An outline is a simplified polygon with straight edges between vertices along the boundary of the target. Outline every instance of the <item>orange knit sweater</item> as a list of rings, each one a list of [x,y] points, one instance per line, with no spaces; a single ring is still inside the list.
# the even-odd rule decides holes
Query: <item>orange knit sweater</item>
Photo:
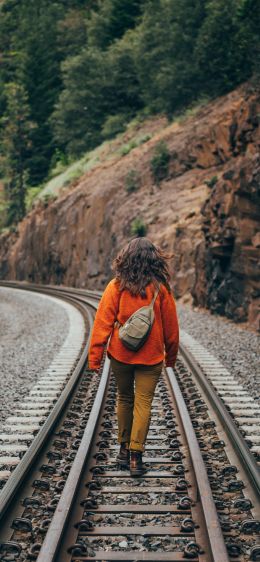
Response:
[[[146,297],[136,296],[132,296],[128,290],[119,291],[119,282],[114,278],[107,286],[100,301],[96,314],[90,343],[89,356],[89,369],[99,369],[104,351],[111,334],[107,352],[109,357],[112,357],[121,362],[128,364],[137,364],[152,365],[160,362],[165,359],[166,365],[173,367],[175,363],[178,349],[179,337],[179,330],[175,304],[173,296],[168,291],[165,286],[161,284],[159,294],[156,299],[154,307],[155,319],[150,333],[144,345],[137,351],[132,351],[126,348],[120,340],[118,336],[118,328],[113,325],[117,319],[120,324],[124,324],[131,315],[139,308],[149,304],[152,300],[154,292],[154,286],[151,284],[146,287]]]

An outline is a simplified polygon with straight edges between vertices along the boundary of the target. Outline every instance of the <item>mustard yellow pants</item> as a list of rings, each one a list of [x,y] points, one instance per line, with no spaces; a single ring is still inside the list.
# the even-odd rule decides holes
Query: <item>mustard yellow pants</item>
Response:
[[[129,448],[133,450],[144,451],[144,447],[150,423],[151,415],[151,408],[156,386],[162,371],[163,362],[153,365],[132,365],[119,362],[111,357],[111,365],[116,380],[118,392],[117,399],[118,439],[119,443],[125,442],[129,444]]]

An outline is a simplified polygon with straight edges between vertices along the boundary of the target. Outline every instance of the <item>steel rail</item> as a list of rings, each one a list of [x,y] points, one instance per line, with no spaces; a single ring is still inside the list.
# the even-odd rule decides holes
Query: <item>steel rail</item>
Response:
[[[194,375],[199,381],[221,423],[226,430],[239,459],[245,470],[256,495],[260,498],[260,473],[258,465],[244,439],[223,402],[215,390],[202,371],[190,352],[186,349],[184,345],[180,343],[179,350]],[[77,294],[82,297],[86,296],[98,301],[102,294],[101,292],[75,288],[71,288],[63,286],[47,285],[36,285],[22,282],[18,282],[9,281],[8,285],[22,286],[31,290],[39,290],[38,287],[48,291],[48,289],[69,294]],[[0,280],[0,286],[6,283]]]
[[[226,407],[212,385],[208,380],[195,360],[190,352],[181,344],[180,347],[180,352],[194,376],[199,382],[218,418],[223,426],[229,437],[233,447],[237,454],[239,459],[245,470],[256,495],[260,498],[260,473],[258,465],[239,430],[233,420]]]
[[[87,358],[90,338],[90,332],[85,347],[82,353],[73,373],[54,406],[32,443],[11,475],[0,494],[0,522],[2,521],[16,494],[24,482],[26,477],[37,458],[57,422],[65,408],[77,384]],[[90,326],[90,329],[94,319],[86,306],[94,307],[93,303],[88,304],[85,298],[84,305],[82,302],[80,306],[87,315]],[[65,300],[75,303],[71,296]],[[64,296],[59,298],[65,299],[66,298]],[[37,292],[43,292],[43,289]]]
[[[67,519],[72,508],[74,499],[80,482],[80,479],[94,436],[106,390],[108,379],[110,364],[110,360],[106,358],[101,377],[98,389],[81,442],[62,493],[58,504],[38,556],[37,562],[51,562],[53,561],[64,532]]]
[[[225,544],[216,508],[212,494],[205,465],[201,453],[196,435],[185,403],[179,386],[176,377],[172,368],[168,367],[166,369],[171,388],[174,395],[181,420],[186,437],[198,487],[198,491],[203,509],[203,513],[205,520],[205,525],[208,535],[208,540],[211,550],[212,559],[216,562],[229,562],[229,558]]]
[[[73,502],[79,486],[80,477],[83,471],[88,453],[92,445],[95,428],[98,422],[98,413],[101,409],[109,373],[109,360],[106,359],[101,381],[82,440],[53,518],[48,530],[37,561],[42,562],[53,562],[62,540],[66,523],[73,506]],[[189,414],[173,369],[167,368],[168,381],[176,401],[177,407],[188,445],[194,471],[196,478],[210,549],[211,558],[215,562],[228,562],[229,558],[225,544],[205,466]],[[190,370],[199,382],[208,399],[229,437],[233,447],[245,469],[255,491],[259,494],[260,486],[260,477],[257,464],[222,400],[204,374],[190,352],[181,344],[179,350]],[[75,300],[76,295],[79,302],[88,302],[89,306],[97,308],[97,302],[100,298],[101,292],[54,286],[25,284],[12,282],[7,285],[46,293],[70,300]],[[109,559],[113,559],[109,553]]]
[[[5,280],[7,281],[0,280],[0,286],[13,287],[22,288],[20,289],[30,290],[38,292],[42,290],[46,292],[49,290],[55,291],[61,293],[71,293],[74,295],[80,295],[89,297],[93,297],[94,299],[99,300],[102,295],[102,291],[88,290],[75,287],[69,287],[62,285],[42,284],[38,284],[22,281],[13,281]]]
[[[194,375],[199,381],[221,423],[226,430],[239,459],[245,470],[256,495],[260,498],[260,473],[258,465],[244,439],[223,402],[215,390],[202,371],[190,352],[186,349],[184,345],[180,344],[179,350]],[[39,291],[40,287],[47,292],[50,290],[54,291],[58,296],[58,293],[75,294],[82,297],[86,296],[98,301],[102,294],[102,292],[83,289],[61,286],[38,284],[37,285],[25,282],[6,281],[0,281],[0,285],[4,285],[17,286],[25,289]]]
[[[73,464],[65,486],[36,562],[54,562],[59,551],[59,547],[67,530],[66,525],[73,507],[77,491],[80,485],[80,479],[94,439],[107,385],[110,362],[107,357],[104,367],[99,387],[83,437],[81,444]],[[206,471],[192,423],[175,376],[172,369],[167,368],[167,372],[169,383],[176,402],[178,411],[187,441],[197,485],[199,498],[201,502],[204,521],[204,526],[210,550],[209,555],[213,562],[230,562],[224,540]],[[121,534],[138,532],[132,527],[121,528]],[[110,535],[110,529],[106,527],[98,529],[97,534]],[[109,554],[109,559],[114,560],[118,559],[118,552]],[[162,535],[162,530],[154,528],[154,532]],[[150,528],[145,528],[146,532],[151,532]],[[112,528],[111,535],[115,534]],[[152,508],[155,513],[157,508]],[[169,530],[165,529],[166,535]]]

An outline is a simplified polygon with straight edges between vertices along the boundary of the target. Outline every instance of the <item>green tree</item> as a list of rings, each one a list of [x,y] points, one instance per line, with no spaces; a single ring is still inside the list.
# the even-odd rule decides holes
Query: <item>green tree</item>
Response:
[[[21,53],[15,46],[14,38],[17,31],[18,21],[18,2],[15,3],[13,0],[7,0],[0,5],[0,55],[1,59],[0,70],[0,115],[3,115],[6,107],[5,88],[4,90],[5,85],[15,79],[18,65],[21,58]]]
[[[31,119],[37,124],[37,128],[33,131],[32,147],[29,165],[29,181],[31,185],[36,185],[47,176],[52,156],[56,148],[53,141],[53,134],[49,122],[49,118],[52,113],[62,87],[60,67],[63,59],[76,52],[86,43],[86,28],[85,21],[89,13],[90,7],[96,4],[87,0],[23,0],[6,0],[0,7],[0,51],[1,55],[0,78],[0,114],[5,113],[6,101],[4,94],[4,84],[16,80],[23,84],[28,94],[28,101]]]
[[[250,75],[250,67],[247,71],[244,67],[243,60],[244,54],[239,43],[238,34],[239,29],[237,16],[239,4],[237,0],[210,0],[207,4],[207,15],[204,21],[199,34],[195,50],[195,54],[200,83],[200,90],[212,96],[223,94],[234,87]]]
[[[237,24],[238,26],[237,41],[241,54],[241,60],[243,65],[241,69],[241,73],[244,79],[248,78],[253,73],[257,74],[259,80],[260,68],[260,3],[253,0],[241,0],[241,1],[237,14]]]
[[[76,56],[83,47],[86,46],[87,39],[87,35],[86,24],[87,23],[86,10],[84,9],[73,9],[71,8],[59,22],[57,27],[58,35],[57,39],[59,51],[64,59],[70,56]]]
[[[32,142],[33,148],[29,164],[30,184],[35,185],[41,183],[48,173],[51,158],[54,148],[49,118],[52,113],[61,88],[60,65],[60,56],[57,43],[57,23],[60,16],[60,7],[50,1],[36,0],[26,0],[24,7],[25,11],[23,25],[24,32],[28,35],[26,41],[19,37],[19,41],[24,41],[23,54],[23,61],[21,69],[21,75],[23,83],[27,91],[31,118],[38,125],[33,134]]]
[[[205,0],[148,0],[142,21],[138,29],[138,34],[136,52],[136,63],[143,97],[146,104],[154,111],[166,111],[170,116],[180,107],[190,102],[197,94],[197,75],[193,52],[197,36],[205,14]]]
[[[134,31],[128,31],[121,39],[113,43],[106,53],[106,63],[108,68],[109,86],[109,91],[110,95],[109,102],[109,111],[113,114],[123,114],[130,120],[135,114],[139,110],[144,106],[141,96],[140,87],[134,56],[134,52],[136,39],[136,35]]]
[[[80,155],[83,151],[90,149],[97,145],[101,138],[101,128],[104,121],[104,117],[108,112],[110,94],[108,91],[108,85],[110,80],[108,68],[102,52],[96,49],[87,48],[82,51],[80,55],[70,58],[62,64],[64,89],[61,93],[51,120],[53,127],[55,138],[58,145],[66,149],[68,153],[76,157]]]
[[[135,27],[137,19],[141,15],[144,2],[144,0],[106,0],[102,2],[100,1],[97,7],[96,11],[92,11],[88,24],[88,37],[89,45],[102,49],[106,49],[114,41],[122,37],[127,30]]]
[[[27,96],[23,86],[16,83],[10,83],[5,86],[5,93],[7,102],[6,107],[6,111],[1,120],[2,126],[1,141],[3,153],[1,165],[4,178],[5,191],[8,204],[7,221],[8,225],[14,222],[21,220],[25,213],[26,180],[28,173],[28,160],[29,150],[31,146],[31,136],[34,129],[34,125],[29,118],[29,109]]]
[[[134,37],[130,30],[123,38],[113,43],[109,49],[105,51],[92,47],[83,50],[78,56],[70,58],[62,64],[64,88],[52,116],[52,120],[56,142],[70,154],[75,157],[87,150],[92,148],[103,140],[104,131],[103,127],[107,120],[120,115],[121,122],[129,120],[143,105],[140,95],[140,87],[138,82],[133,54],[133,45]]]

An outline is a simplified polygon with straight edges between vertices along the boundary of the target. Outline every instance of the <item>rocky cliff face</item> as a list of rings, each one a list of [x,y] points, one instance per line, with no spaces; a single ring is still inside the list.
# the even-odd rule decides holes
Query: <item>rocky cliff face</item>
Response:
[[[47,207],[39,206],[20,223],[17,234],[0,236],[0,275],[2,279],[16,279],[102,289],[111,276],[111,261],[118,250],[131,236],[131,224],[136,217],[140,217],[147,228],[147,235],[166,249],[174,252],[172,267],[173,286],[176,297],[186,299],[192,294],[196,303],[239,321],[249,320],[256,324],[257,312],[257,264],[260,243],[257,231],[260,169],[259,152],[259,132],[260,96],[258,91],[249,84],[206,106],[183,123],[174,123],[154,133],[152,138],[125,156],[114,156],[102,162],[82,177],[78,185]],[[155,145],[160,139],[166,142],[171,155],[169,176],[157,186],[153,181],[150,164]],[[137,190],[129,194],[126,189],[126,176],[132,169],[139,172],[140,184]]]
[[[259,101],[259,97],[245,97],[238,111],[234,112],[229,129],[230,133],[227,160],[209,185],[210,193],[203,205],[201,211],[203,219],[202,226],[204,237],[197,250],[195,261],[196,279],[192,292],[196,303],[205,305],[213,311],[224,315],[237,321],[248,321],[258,327],[260,307],[259,291],[260,287],[259,271],[260,255],[260,234],[259,229],[260,207],[260,174]]]

